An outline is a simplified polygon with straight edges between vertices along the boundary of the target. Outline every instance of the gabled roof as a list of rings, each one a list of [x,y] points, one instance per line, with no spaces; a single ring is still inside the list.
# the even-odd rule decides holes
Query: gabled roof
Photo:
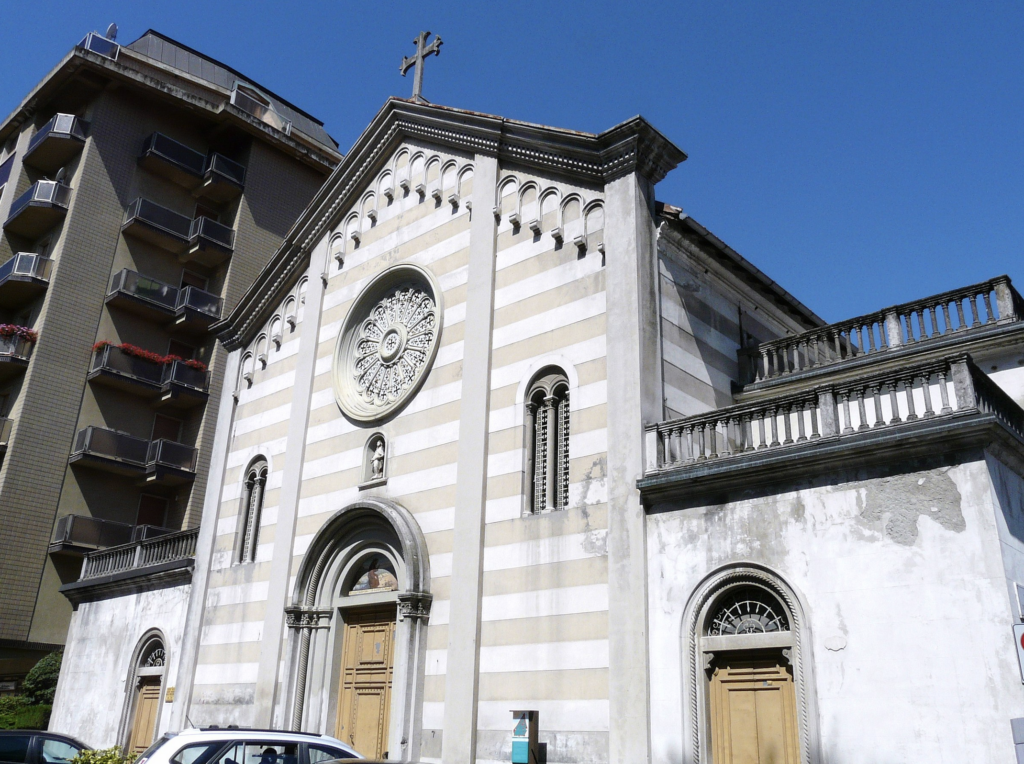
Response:
[[[685,159],[687,155],[639,115],[596,135],[512,120],[497,116],[390,97],[292,227],[274,256],[229,315],[212,327],[229,350],[246,345],[266,321],[307,266],[312,246],[327,232],[337,226],[367,182],[378,173],[404,139],[420,139],[455,150],[497,156],[499,161],[569,178],[578,183],[599,185],[635,171],[655,184]]]

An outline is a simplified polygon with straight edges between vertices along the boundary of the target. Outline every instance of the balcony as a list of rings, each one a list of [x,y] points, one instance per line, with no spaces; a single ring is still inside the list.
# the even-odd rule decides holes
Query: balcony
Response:
[[[95,351],[87,378],[91,381],[135,395],[155,398],[161,393],[164,368],[163,364],[132,355],[113,345],[104,345]]]
[[[13,335],[6,336],[0,335],[0,383],[22,372],[28,365],[33,349],[33,342],[21,336]]]
[[[178,289],[162,282],[144,276],[127,268],[114,275],[105,302],[125,311],[154,321],[165,322],[175,315],[178,299]]]
[[[181,408],[203,404],[208,398],[209,374],[205,369],[197,369],[180,360],[173,360],[161,362],[137,356],[114,345],[104,345],[95,351],[87,378],[92,382],[130,394],[159,401],[160,403]]]
[[[166,178],[192,191],[194,195],[208,198],[217,203],[222,203],[237,197],[244,187],[245,167],[216,152],[211,153],[209,157],[179,142],[159,133],[155,133],[146,140],[138,163],[151,172]]]
[[[719,502],[735,491],[762,488],[774,482],[820,476],[847,467],[858,469],[875,464],[892,464],[898,460],[928,458],[959,449],[980,449],[994,442],[999,450],[1024,451],[1024,411],[962,352],[890,368],[878,363],[854,374],[834,375],[811,390],[783,392],[767,398],[646,427],[646,470],[638,484],[648,506],[667,499]]]
[[[127,544],[147,539],[155,538],[176,532],[172,529],[149,525],[136,525],[80,515],[66,515],[58,519],[53,537],[49,545],[49,554],[64,554],[81,555],[95,550]]]
[[[196,449],[186,445],[162,439],[151,441],[126,434],[93,426],[78,431],[73,451],[69,459],[70,464],[135,478],[142,484],[155,484],[176,485],[191,481],[195,478]]]
[[[35,240],[63,219],[67,212],[71,195],[71,188],[61,182],[46,180],[42,180],[35,183],[13,203],[8,219],[4,224],[4,229],[10,233]]]
[[[234,230],[203,215],[191,221],[188,256],[180,259],[188,261],[194,261],[208,267],[215,267],[226,261],[233,252],[234,244]]]
[[[184,361],[175,360],[163,366],[161,381],[160,403],[181,408],[187,408],[205,403],[208,399],[209,371],[193,368]]]
[[[116,43],[102,35],[95,32],[90,32],[80,41],[76,47],[84,49],[115,61],[119,52],[120,46]]]
[[[176,254],[185,253],[189,248],[192,220],[167,208],[140,197],[130,204],[126,210],[121,230],[124,233],[146,241]]]
[[[88,126],[87,122],[74,115],[68,114],[57,114],[36,132],[29,143],[24,159],[24,163],[45,173],[52,173],[62,167],[81,150],[85,143]]]
[[[170,533],[92,552],[85,556],[79,581],[62,586],[60,590],[75,605],[93,596],[90,592],[98,585],[108,587],[118,581],[125,581],[128,587],[132,586],[131,580],[157,574],[163,585],[174,585],[177,580],[186,585],[191,579],[199,528],[188,530]]]
[[[816,329],[798,335],[777,339],[738,352],[744,393],[773,387],[796,380],[809,380],[834,371],[837,364],[850,369],[891,358],[903,358],[906,354],[934,350],[940,352],[954,344],[961,345],[967,340],[972,351],[983,342],[1005,331],[1007,325],[1024,321],[1024,301],[1005,275],[987,281]]]
[[[170,327],[191,333],[205,332],[209,326],[220,318],[223,300],[216,295],[193,286],[187,286],[180,289],[130,270],[126,269],[114,275],[105,303],[150,320],[162,323],[169,323]]]
[[[53,263],[52,259],[33,253],[18,252],[0,267],[0,308],[17,309],[30,302],[47,289]]]
[[[13,420],[5,417],[0,417],[0,455],[6,452],[13,427]]]

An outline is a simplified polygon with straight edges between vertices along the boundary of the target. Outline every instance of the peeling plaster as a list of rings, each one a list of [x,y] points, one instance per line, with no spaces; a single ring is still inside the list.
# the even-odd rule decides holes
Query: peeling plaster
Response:
[[[877,525],[885,520],[884,533],[889,539],[901,545],[913,546],[918,537],[918,517],[927,516],[947,530],[961,534],[966,528],[966,523],[961,507],[962,498],[958,488],[948,473],[948,468],[940,468],[906,475],[896,475],[867,481],[862,489],[860,518],[869,525]]]

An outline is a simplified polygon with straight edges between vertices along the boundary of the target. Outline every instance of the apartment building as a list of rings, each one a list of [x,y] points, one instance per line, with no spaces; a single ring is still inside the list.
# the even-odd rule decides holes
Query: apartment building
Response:
[[[61,60],[0,125],[0,452],[0,692],[16,690],[18,678],[43,654],[64,642],[72,608],[58,588],[79,578],[83,554],[194,527],[199,523],[217,410],[206,402],[219,398],[226,355],[207,330],[238,302],[341,156],[321,122],[227,66],[152,30],[128,45],[92,32]]]

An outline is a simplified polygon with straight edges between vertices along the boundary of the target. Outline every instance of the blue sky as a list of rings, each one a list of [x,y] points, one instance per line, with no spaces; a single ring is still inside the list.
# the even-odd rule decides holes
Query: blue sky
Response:
[[[33,1],[8,4],[0,32],[0,111],[7,113],[85,32],[118,22],[124,43],[153,27],[236,68],[322,120],[345,151],[389,95],[409,95],[412,77],[401,78],[397,67],[421,28],[441,34],[442,55],[429,61],[423,93],[434,102],[580,130],[599,131],[641,113],[691,157],[658,187],[658,199],[680,206],[828,320],[837,320],[1007,272],[1024,286],[1024,87],[1024,3],[847,3],[541,2],[491,3],[207,2]]]

